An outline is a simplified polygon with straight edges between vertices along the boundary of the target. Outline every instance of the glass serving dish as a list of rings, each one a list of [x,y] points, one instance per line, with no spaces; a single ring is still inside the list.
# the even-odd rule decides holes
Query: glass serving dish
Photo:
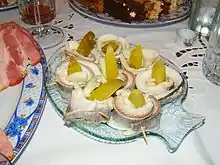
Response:
[[[197,114],[191,113],[183,108],[182,103],[187,96],[188,86],[187,79],[173,63],[161,56],[159,57],[165,60],[166,65],[174,69],[181,75],[182,79],[181,85],[175,89],[167,98],[160,102],[161,104],[161,113],[155,118],[149,119],[147,122],[147,130],[145,133],[150,136],[154,136],[159,138],[163,141],[167,148],[169,152],[173,153],[177,150],[184,139],[190,132],[198,128],[204,124],[205,118]],[[128,134],[125,130],[113,128],[110,124],[106,123],[98,124],[99,125],[76,119],[67,125],[84,135],[92,139],[102,142],[114,144],[119,144],[131,142],[143,137],[143,132],[139,131],[134,131]],[[63,53],[63,48],[61,47],[55,52],[49,60],[47,70],[48,70],[47,79],[45,83],[47,93],[50,100],[56,111],[62,119],[68,107],[69,102],[70,94],[66,93],[56,84],[55,79],[55,74],[56,68],[62,63],[61,53]]]

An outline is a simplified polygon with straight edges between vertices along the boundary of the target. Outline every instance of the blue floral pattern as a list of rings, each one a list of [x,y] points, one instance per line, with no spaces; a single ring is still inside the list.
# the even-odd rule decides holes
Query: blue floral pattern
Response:
[[[25,85],[25,88],[29,88],[30,89],[35,87],[35,85],[33,83],[29,83]]]
[[[32,98],[28,98],[28,99],[24,101],[25,105],[28,106],[32,106],[34,104],[34,100]]]
[[[7,136],[13,137],[18,136],[20,137],[21,135],[21,133],[25,126],[27,125],[28,121],[26,118],[18,117],[16,116],[12,119],[14,120],[10,123],[9,124],[5,132]]]
[[[34,66],[31,70],[31,73],[35,75],[39,75],[39,70],[35,67]]]

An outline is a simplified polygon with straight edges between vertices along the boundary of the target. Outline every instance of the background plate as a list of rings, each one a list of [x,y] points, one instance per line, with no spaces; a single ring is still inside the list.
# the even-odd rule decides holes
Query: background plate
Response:
[[[17,0],[8,0],[8,5],[2,6],[0,7],[0,11],[2,11],[12,9],[16,7],[17,7]]]
[[[119,26],[133,27],[136,28],[145,27],[143,28],[153,27],[157,27],[171,24],[182,21],[188,17],[190,13],[191,4],[191,0],[184,0],[184,2],[179,8],[177,11],[171,13],[161,17],[162,18],[151,21],[147,20],[142,22],[134,22],[130,23],[122,22],[121,20],[115,19],[106,14],[102,14],[96,13],[88,9],[89,8],[85,6],[80,3],[79,0],[68,0],[71,7],[80,14],[96,21],[103,23]]]
[[[15,162],[17,158],[21,155],[34,133],[40,121],[46,102],[46,94],[44,86],[44,81],[46,81],[45,77],[45,73],[47,64],[45,56],[41,50],[41,53],[43,57],[40,63],[34,66],[28,66],[28,74],[22,82],[22,84],[12,88],[18,88],[17,91],[21,91],[18,97],[13,98],[14,102],[18,101],[12,116],[9,116],[12,110],[8,110],[5,120],[0,124],[13,146],[14,157],[12,162]],[[11,90],[13,89],[8,88],[7,96],[12,97]],[[9,119],[7,118],[11,118],[7,124],[5,122]],[[4,128],[5,124],[6,125],[5,130]],[[12,104],[12,108],[14,108]]]

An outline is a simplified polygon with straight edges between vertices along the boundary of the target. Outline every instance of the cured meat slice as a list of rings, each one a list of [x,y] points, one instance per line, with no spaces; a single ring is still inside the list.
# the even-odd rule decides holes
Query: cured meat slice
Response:
[[[18,43],[16,36],[15,38],[14,30],[11,28],[7,28],[2,32],[3,34],[2,33],[3,41],[4,41],[6,48],[7,46],[7,51],[9,52],[12,59],[18,66],[21,66],[26,67],[28,61],[23,57],[25,56],[22,56],[20,49],[14,49],[19,47],[19,41]]]
[[[0,48],[0,71],[1,69],[0,76],[0,91],[8,87],[9,83],[7,76],[7,73],[5,72],[6,68],[5,61],[6,61],[4,57],[1,53],[1,46]]]
[[[4,43],[3,41],[0,45],[0,71],[1,69],[0,76],[0,91],[8,87],[9,83],[6,70],[7,70],[8,60],[9,56],[4,54],[6,53],[4,52],[5,50]],[[2,40],[2,35],[0,32],[0,40]]]
[[[0,25],[0,29],[4,30],[7,35],[7,37],[4,37],[4,41],[9,45],[11,45],[11,47],[15,46],[13,44],[17,43],[19,48],[18,50],[19,50],[26,60],[32,64],[30,65],[36,65],[41,59],[42,58],[39,52],[40,52],[41,49],[37,43],[33,38],[29,32],[25,29],[19,26],[16,23],[12,22],[8,22],[10,23],[6,23],[1,26]],[[9,40],[13,41],[11,40],[14,38],[13,43],[11,42],[6,42]]]
[[[31,65],[35,65],[40,62],[40,61],[42,57],[40,54],[39,50],[36,46],[36,42],[35,41],[35,45],[32,40],[33,40],[32,36],[31,39],[24,30],[19,29],[21,28],[17,28],[15,29],[14,30],[14,34],[19,44],[20,51],[22,51],[22,55],[23,54],[25,58],[30,60]]]
[[[38,50],[42,49],[40,47],[29,32],[24,28],[20,26],[14,22],[6,22],[8,23],[0,24],[0,31],[1,29],[1,28],[10,27],[19,28],[26,36],[30,38],[31,41],[36,48],[36,49],[40,49]]]
[[[15,61],[10,60],[7,66],[7,70],[6,70],[8,81],[9,79],[9,86],[13,86],[19,84],[23,79],[26,75],[27,74],[26,70],[24,73],[23,69],[21,70],[22,69],[18,67],[14,62]]]
[[[4,24],[0,24],[0,70],[1,68],[0,77],[0,91],[9,86],[13,86],[21,82],[24,77],[26,76],[27,72],[27,65],[32,64],[30,65],[35,65],[40,62],[42,57],[40,53],[41,50],[39,46],[27,30],[17,25],[17,24],[13,22],[9,22]]]
[[[0,67],[3,72],[0,73],[1,77],[0,82],[0,90],[5,88],[9,85],[12,86],[17,84],[21,82],[21,80],[25,77],[26,73],[26,67],[23,65],[17,65],[14,59],[11,55],[13,53],[13,55],[18,52],[10,52],[9,50],[14,50],[13,46],[11,49],[7,44],[6,46],[6,42],[4,42],[0,44],[0,57],[1,65]],[[4,39],[4,37],[3,37],[5,33],[0,33],[0,39]],[[12,43],[14,43],[13,41]]]
[[[13,149],[12,145],[3,131],[3,130],[0,129],[0,153],[2,153],[6,156],[7,156],[10,161],[13,157]],[[1,156],[0,158],[0,162],[4,161]]]

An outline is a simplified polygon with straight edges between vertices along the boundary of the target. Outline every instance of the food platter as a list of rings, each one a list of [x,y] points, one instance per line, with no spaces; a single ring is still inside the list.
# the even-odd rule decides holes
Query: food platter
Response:
[[[77,12],[83,16],[87,17],[98,22],[99,22],[112,25],[127,27],[140,28],[146,28],[163,26],[176,23],[184,20],[187,19],[190,13],[191,5],[191,0],[184,0],[184,2],[178,9],[178,10],[171,13],[163,16],[158,19],[151,20],[147,20],[140,22],[135,22],[127,23],[120,20],[112,17],[107,14],[99,13],[97,13],[89,9],[78,0],[68,0],[69,3],[72,8]]]
[[[2,11],[12,9],[17,7],[17,0],[8,0],[8,4],[3,6],[0,6],[0,11]]]
[[[71,94],[68,90],[64,90],[57,81],[57,77],[56,73],[59,66],[63,64],[66,60],[62,56],[67,48],[65,46],[58,49],[52,56],[48,61],[48,65],[47,80],[45,83],[46,90],[49,98],[56,111],[60,117],[64,119],[66,126],[71,127],[75,130],[88,137],[101,142],[115,144],[119,144],[131,142],[137,140],[146,136],[146,134],[150,136],[154,136],[160,138],[164,142],[167,147],[168,151],[172,153],[176,151],[186,136],[192,131],[198,128],[204,124],[205,118],[202,116],[187,111],[183,108],[182,103],[187,95],[188,87],[188,83],[186,78],[182,72],[170,61],[160,55],[158,58],[164,61],[166,66],[171,68],[177,72],[180,76],[182,80],[176,88],[166,96],[166,98],[160,101],[160,113],[152,117],[141,120],[145,122],[135,123],[135,122],[131,124],[126,118],[120,116],[118,112],[115,108],[110,114],[110,119],[106,122],[96,123],[98,122],[92,122],[79,118],[72,119],[71,121],[66,122],[66,116],[69,112],[70,106],[75,104],[80,103],[80,99],[76,97],[72,100]],[[134,129],[130,131],[130,123]],[[144,131],[138,128],[142,128],[143,125],[145,129]],[[75,103],[69,104],[71,100]],[[73,91],[77,91],[77,88],[74,88]],[[118,63],[120,68],[121,63]],[[92,118],[90,115],[88,118]],[[134,44],[130,44],[131,46]]]
[[[47,64],[45,56],[42,50],[41,51],[42,58],[41,62],[34,66],[28,66],[27,70],[28,74],[22,82],[17,86],[6,89],[0,93],[0,97],[2,98],[1,102],[5,102],[5,108],[11,107],[16,108],[11,110],[9,109],[1,109],[4,110],[8,110],[8,112],[0,116],[1,121],[3,121],[0,126],[4,131],[12,145],[13,149],[14,157],[13,155],[12,163],[14,163],[19,157],[27,146],[31,139],[39,123],[44,110],[45,105],[47,100],[45,89],[42,82],[46,81],[45,73]],[[8,98],[13,97],[10,102]],[[5,163],[0,163],[1,165]]]

